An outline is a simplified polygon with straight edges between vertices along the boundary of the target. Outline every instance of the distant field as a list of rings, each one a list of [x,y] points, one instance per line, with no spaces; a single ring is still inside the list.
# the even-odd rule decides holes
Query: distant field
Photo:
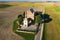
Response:
[[[60,7],[56,8],[56,11],[59,12],[60,12]]]
[[[6,15],[11,11],[12,15],[13,14],[12,11],[14,12],[14,14],[16,14],[17,12],[16,11],[17,11],[17,8],[18,8],[19,11],[18,11],[18,13],[20,13],[20,9],[19,9],[21,6],[24,6],[24,7],[27,6],[26,9],[28,6],[33,6],[34,7],[34,6],[42,6],[42,7],[45,7],[45,9],[46,11],[45,11],[47,14],[50,15],[51,18],[52,18],[52,21],[49,22],[49,23],[46,23],[45,30],[47,30],[45,31],[45,35],[46,37],[45,37],[46,40],[60,40],[60,2],[56,2],[56,3],[52,2],[51,3],[50,2],[48,3],[48,2],[47,3],[24,3],[24,2],[22,2],[20,3],[20,2],[8,2],[8,3],[4,3],[4,4],[14,5],[14,6],[19,6],[19,8],[17,7],[17,8],[14,8],[14,7],[7,10],[6,14],[7,13]],[[7,11],[10,10],[9,12]],[[14,11],[16,9],[16,11]],[[5,14],[5,11],[4,11]],[[12,9],[12,11],[11,10]],[[1,24],[1,22],[0,23]],[[21,8],[22,9],[22,8]],[[14,9],[14,10],[13,10]],[[3,12],[2,12],[3,13]],[[8,13],[7,12],[8,12]],[[4,15],[4,14],[3,15]],[[10,14],[9,14],[10,15]],[[15,15],[14,15],[15,16]],[[3,29],[3,28],[2,28]],[[5,29],[5,28],[4,29]]]

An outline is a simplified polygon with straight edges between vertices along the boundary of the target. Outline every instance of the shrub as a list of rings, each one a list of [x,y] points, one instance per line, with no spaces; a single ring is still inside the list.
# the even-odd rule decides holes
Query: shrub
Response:
[[[21,24],[23,20],[23,16],[21,15],[19,15],[18,18],[19,24]]]
[[[13,31],[15,32],[17,29],[19,25],[16,23],[17,21],[16,19],[13,23]]]
[[[35,22],[37,23],[41,23],[42,21],[42,19],[40,15],[36,15],[38,16],[35,16]]]

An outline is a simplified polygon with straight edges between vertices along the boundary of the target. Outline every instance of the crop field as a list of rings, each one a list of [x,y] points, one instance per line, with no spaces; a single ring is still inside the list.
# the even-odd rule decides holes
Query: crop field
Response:
[[[23,13],[23,11],[24,11],[31,7],[32,6],[33,7],[37,6],[40,7],[41,6],[45,8],[45,13],[49,15],[52,20],[50,22],[46,23],[44,24],[46,24],[45,28],[45,32],[44,36],[45,34],[44,39],[47,40],[60,40],[60,2],[48,2],[36,3],[32,3],[28,2],[30,3],[20,2],[8,2],[3,4],[15,5],[14,6],[10,6],[2,9],[1,7],[0,12],[0,40],[24,40],[24,38],[20,36],[13,33],[12,30],[13,25],[12,25],[14,20],[16,19],[18,15]],[[1,3],[0,2],[0,4],[1,4]]]

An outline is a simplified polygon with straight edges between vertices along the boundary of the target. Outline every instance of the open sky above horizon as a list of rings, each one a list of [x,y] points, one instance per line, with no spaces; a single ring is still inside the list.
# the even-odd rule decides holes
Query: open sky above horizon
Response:
[[[1,1],[32,1],[30,2],[39,1],[60,1],[60,0],[0,0]]]

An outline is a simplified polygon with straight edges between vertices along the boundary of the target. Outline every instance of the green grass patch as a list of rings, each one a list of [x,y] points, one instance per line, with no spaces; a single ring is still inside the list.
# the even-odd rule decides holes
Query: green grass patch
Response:
[[[2,11],[6,8],[14,6],[12,5],[1,3],[0,6],[0,11]]]
[[[19,4],[19,6],[34,6],[32,7],[37,6],[42,6],[39,4],[33,4],[29,3],[25,3],[23,4]]]
[[[2,9],[3,8],[11,7],[13,5],[6,4],[2,4],[4,3],[0,4],[0,8]]]
[[[26,40],[34,40],[35,36],[35,34],[27,33],[17,32],[15,33],[21,36]]]
[[[17,21],[16,19],[13,23],[13,31],[15,32],[17,29],[19,25],[15,22]]]
[[[58,12],[60,12],[60,7],[56,7],[55,10]]]
[[[46,24],[44,24],[43,36],[42,40],[46,40]]]
[[[47,9],[55,9],[56,6],[43,6]]]
[[[53,16],[55,20],[55,23],[60,26],[60,23],[59,16],[57,14],[53,14],[55,15]],[[59,22],[57,22],[58,20]],[[56,22],[56,20],[57,20],[57,21]]]
[[[20,4],[20,6],[34,6],[34,4]]]

